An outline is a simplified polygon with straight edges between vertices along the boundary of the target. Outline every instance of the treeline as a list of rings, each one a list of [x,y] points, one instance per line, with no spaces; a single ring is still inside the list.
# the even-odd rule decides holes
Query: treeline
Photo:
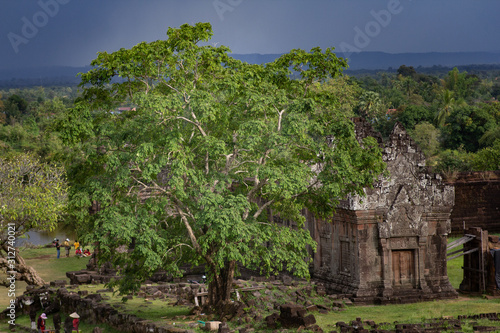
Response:
[[[42,86],[69,86],[76,87],[78,84],[80,79],[78,77],[64,76],[58,77],[52,77],[30,78],[24,78],[0,79],[0,90],[3,89],[9,90],[10,89],[17,89],[30,88]]]
[[[487,78],[494,78],[500,76],[500,64],[475,64],[471,65],[463,65],[451,67],[436,65],[429,67],[417,66],[419,67],[414,68],[419,74],[425,74],[442,78],[455,68],[456,68],[461,72],[466,72],[473,75],[476,75],[482,79]],[[374,76],[378,75],[382,72],[388,74],[398,74],[399,68],[394,68],[390,67],[386,70],[378,70],[358,69],[356,70],[346,69],[345,73],[350,76],[360,77],[367,76]]]
[[[380,132],[387,136],[396,121],[401,122],[426,155],[428,163],[438,172],[496,170],[500,169],[500,80],[500,73],[495,69],[486,73],[482,67],[480,73],[470,73],[454,68],[444,75],[436,76],[418,72],[414,67],[402,65],[395,73],[381,72],[369,75],[353,77],[349,79],[349,84],[359,90],[357,99],[359,103],[353,110],[355,114],[369,119]]]
[[[58,87],[41,87],[0,90],[0,152],[3,156],[20,152],[33,152],[46,161],[59,161],[64,155],[65,148],[62,144],[54,125],[56,120],[60,118],[68,108],[72,106],[78,95],[78,90],[76,86],[70,87],[60,86]]]
[[[429,74],[429,68],[423,72],[410,66],[401,65],[396,71],[355,73],[317,84],[314,88],[331,97],[347,117],[360,116],[367,118],[384,136],[388,136],[396,121],[401,122],[426,155],[428,163],[437,172],[496,170],[500,169],[500,73],[497,67],[469,66],[471,73],[455,68],[444,73],[442,68],[434,68],[436,75]],[[8,89],[0,90],[0,150],[2,154],[31,151],[48,161],[59,161],[67,155],[61,142],[55,124],[78,96],[78,88],[74,86],[57,86]]]

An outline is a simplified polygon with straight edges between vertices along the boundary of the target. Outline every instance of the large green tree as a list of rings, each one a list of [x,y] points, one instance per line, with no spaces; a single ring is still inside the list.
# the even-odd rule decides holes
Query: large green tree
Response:
[[[205,264],[209,281],[209,303],[214,306],[229,299],[237,262],[266,274],[287,269],[300,276],[308,276],[309,249],[316,247],[304,225],[302,210],[306,207],[317,214],[328,215],[348,193],[362,193],[365,186],[370,186],[384,169],[379,148],[372,138],[357,142],[352,122],[339,111],[340,107],[333,99],[314,87],[315,83],[340,75],[347,62],[336,57],[331,49],[293,50],[270,64],[252,65],[231,58],[228,47],[203,45],[213,34],[209,23],[197,23],[167,30],[168,39],[138,45],[112,53],[99,53],[89,72],[82,74],[83,98],[67,115],[59,128],[66,141],[75,145],[71,176],[73,182],[71,201],[75,213],[81,222],[81,232],[87,242],[98,242],[101,262],[108,261],[119,267],[121,292],[135,287],[160,267],[179,276],[183,264]],[[296,221],[296,227],[279,224],[276,220]],[[125,104],[131,107],[130,111],[118,112],[118,107]]]
[[[5,158],[0,157],[0,268],[16,272],[16,280],[23,280],[32,285],[41,285],[46,284],[32,268],[26,265],[23,259],[15,248],[15,239],[22,236],[30,230],[54,230],[65,206],[67,195],[67,189],[64,169],[60,166],[50,165],[42,162],[32,154],[24,153]],[[6,280],[2,280],[0,284],[5,285],[11,284]]]

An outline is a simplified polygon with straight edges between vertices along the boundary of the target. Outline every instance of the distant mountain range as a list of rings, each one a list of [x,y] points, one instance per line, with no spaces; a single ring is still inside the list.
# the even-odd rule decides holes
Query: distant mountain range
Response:
[[[407,53],[393,54],[381,52],[361,52],[352,54],[348,62],[350,70],[369,69],[386,69],[391,68],[396,69],[403,65],[416,67],[431,67],[435,66],[450,67],[470,65],[500,64],[500,52],[496,53],[490,52],[454,52],[440,53],[436,52],[428,53]]]
[[[349,71],[364,70],[381,70],[396,69],[403,65],[417,67],[431,67],[435,66],[446,67],[451,67],[469,65],[500,65],[500,52],[452,52],[440,53],[436,52],[426,53],[401,53],[395,54],[380,52],[362,52],[358,53],[353,53],[348,56]],[[80,72],[87,72],[91,67],[71,67],[53,66],[51,67],[44,67],[13,69],[0,69],[0,86],[33,85],[41,85],[76,84],[81,81],[77,75]],[[233,54],[233,57],[249,63],[256,64],[271,62],[282,54]],[[344,57],[343,53],[338,53],[338,57]]]
[[[380,52],[359,52],[345,56],[341,53],[337,53],[337,57],[347,57],[350,70],[359,70],[363,69],[370,70],[386,70],[390,68],[395,69],[402,65],[417,67],[431,67],[436,66],[447,67],[451,67],[467,65],[475,65],[496,64],[500,65],[500,52],[454,52],[440,53],[436,52],[424,53],[399,53],[395,54]],[[233,54],[234,57],[243,61],[260,64],[273,61],[282,54]]]

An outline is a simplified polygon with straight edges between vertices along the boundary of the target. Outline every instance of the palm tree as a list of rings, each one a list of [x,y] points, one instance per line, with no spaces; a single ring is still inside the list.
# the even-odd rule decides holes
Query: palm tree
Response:
[[[442,104],[441,108],[437,114],[435,120],[436,120],[436,124],[439,128],[440,127],[444,126],[446,118],[450,116],[451,112],[455,106],[456,102],[453,96],[453,92],[447,89],[445,89],[442,94],[441,97],[441,104]]]
[[[496,128],[489,129],[489,130],[485,132],[481,138],[479,139],[479,143],[482,145],[488,146],[492,145],[495,141],[495,140],[500,139],[500,127],[496,127]]]
[[[360,114],[364,117],[370,119],[379,120],[377,119],[379,116],[383,106],[382,102],[378,93],[371,91],[365,91],[360,97],[359,108]]]
[[[398,75],[398,80],[397,84],[402,91],[404,91],[408,98],[413,94],[413,92],[417,87],[417,83],[413,78],[409,76],[405,77],[401,75],[399,77]]]

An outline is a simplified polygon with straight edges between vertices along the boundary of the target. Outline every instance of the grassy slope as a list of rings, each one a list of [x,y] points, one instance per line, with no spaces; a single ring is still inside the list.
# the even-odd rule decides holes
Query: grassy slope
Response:
[[[69,258],[64,257],[64,251],[61,249],[61,258],[57,260],[55,248],[41,248],[31,249],[19,248],[20,252],[27,264],[35,269],[44,280],[48,283],[55,280],[66,280],[69,284],[69,280],[66,276],[66,271],[74,271],[84,269],[88,262],[88,258],[78,258],[74,256],[74,252],[73,250]],[[6,290],[0,293],[0,307],[2,308],[8,305],[10,299],[7,294]],[[16,284],[16,296],[21,296],[26,287],[26,283],[19,281]],[[6,276],[4,272],[0,273],[0,277]]]

